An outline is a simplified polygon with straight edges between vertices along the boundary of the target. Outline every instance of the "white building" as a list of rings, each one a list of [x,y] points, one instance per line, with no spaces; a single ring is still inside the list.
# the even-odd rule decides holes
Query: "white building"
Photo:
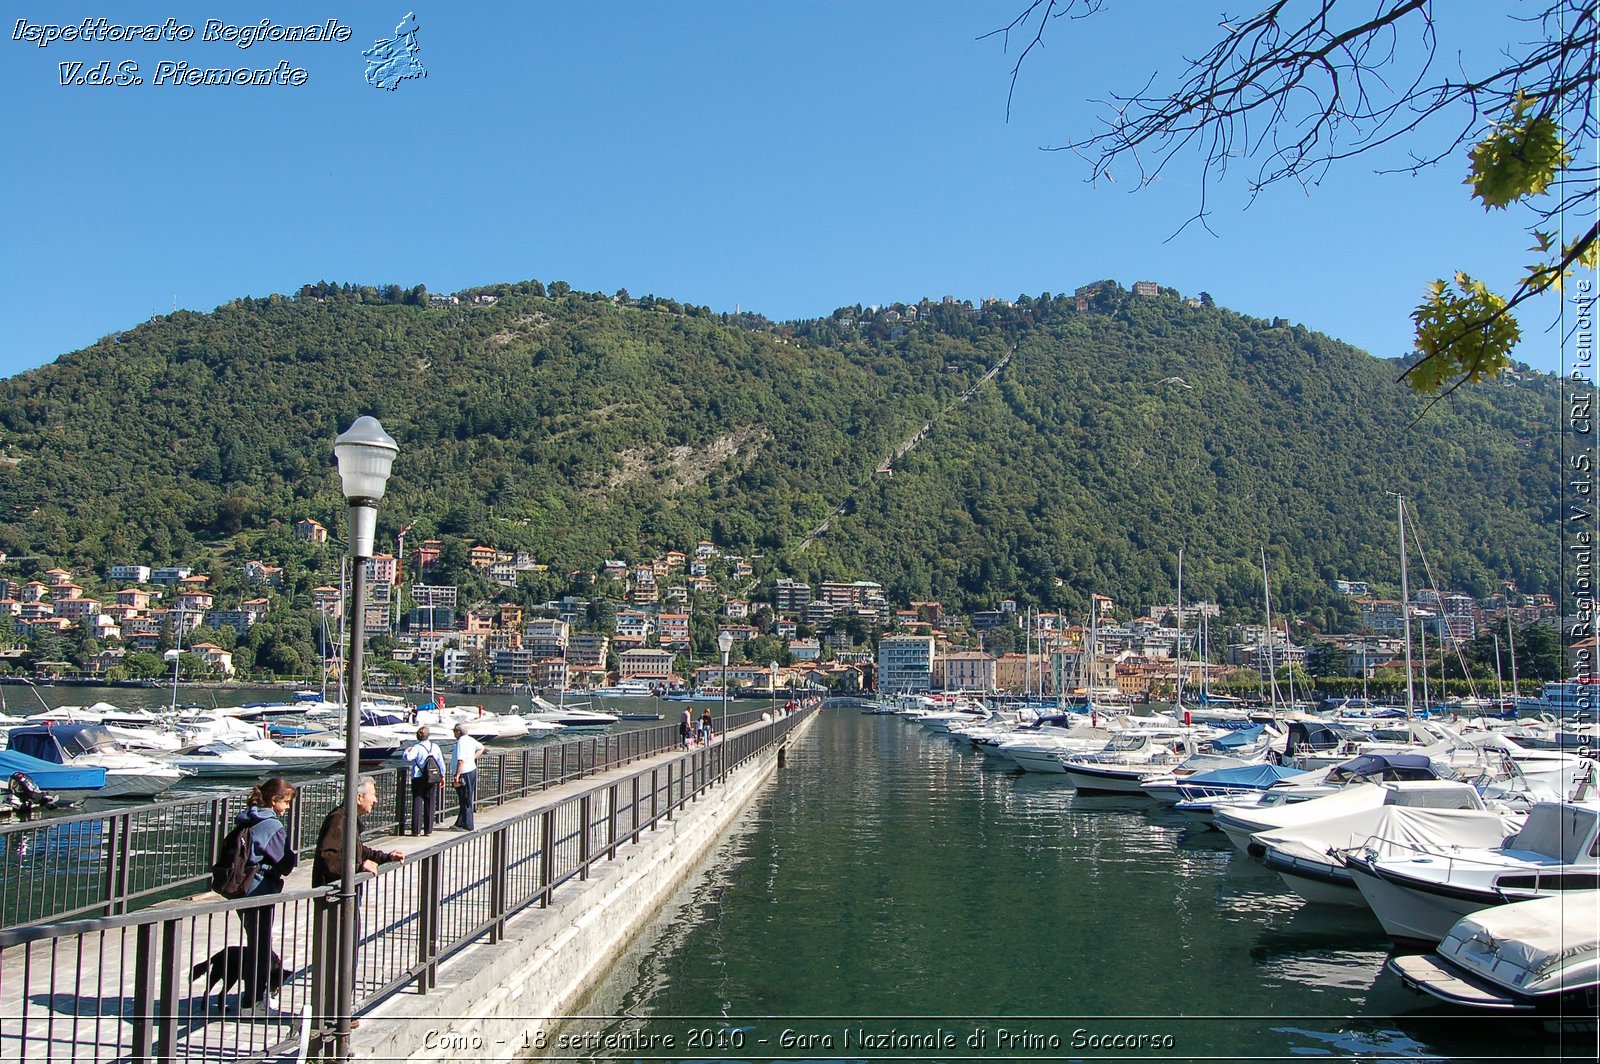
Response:
[[[935,642],[933,636],[889,636],[880,640],[878,656],[878,690],[883,693],[930,692]]]

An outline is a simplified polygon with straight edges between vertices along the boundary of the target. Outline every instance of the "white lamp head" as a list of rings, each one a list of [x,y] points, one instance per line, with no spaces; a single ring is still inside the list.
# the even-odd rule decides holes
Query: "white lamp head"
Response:
[[[377,419],[363,415],[334,441],[334,451],[341,478],[343,494],[351,505],[375,506],[384,496],[393,461],[398,451],[398,445],[383,429]]]
[[[725,656],[731,652],[734,638],[730,631],[724,630],[717,636],[717,643],[721,653]]]
[[[374,551],[376,508],[384,495],[398,446],[375,418],[363,415],[334,441],[334,450],[340,473],[343,493],[349,506],[350,528],[349,555],[354,558],[370,558]]]

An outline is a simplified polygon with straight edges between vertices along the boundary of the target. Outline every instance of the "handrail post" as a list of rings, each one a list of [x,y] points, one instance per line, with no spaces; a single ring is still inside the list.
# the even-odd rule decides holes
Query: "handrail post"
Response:
[[[592,792],[585,792],[579,799],[580,824],[579,845],[580,879],[588,880],[590,871],[592,823]]]
[[[632,838],[633,843],[637,845],[640,839],[640,818],[641,814],[640,791],[641,776],[636,772],[632,777],[632,823],[633,827]]]
[[[489,942],[493,944],[502,941],[505,933],[508,887],[509,844],[507,828],[502,825],[494,830],[491,835],[490,903],[493,921],[489,934]]]
[[[424,860],[419,877],[418,935],[418,957],[420,968],[417,980],[418,991],[425,993],[436,986],[439,929],[438,920],[441,869],[440,854],[436,852]]]
[[[542,908],[547,908],[551,905],[553,892],[552,881],[555,841],[554,809],[547,809],[541,814],[540,875],[541,899],[540,903]]]
[[[618,842],[618,810],[619,784],[613,782],[608,789],[608,798],[607,837],[608,849],[607,858],[613,861],[616,857]]]
[[[130,1056],[134,1061],[153,1062],[157,1059],[156,1049],[155,1012],[156,984],[160,971],[154,940],[156,925],[144,922],[135,928],[135,962],[133,974],[133,1007]]]

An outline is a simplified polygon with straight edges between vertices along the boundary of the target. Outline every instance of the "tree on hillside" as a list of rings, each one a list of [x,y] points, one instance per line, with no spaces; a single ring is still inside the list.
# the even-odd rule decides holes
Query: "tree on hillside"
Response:
[[[1409,148],[1408,174],[1433,166],[1470,146],[1466,182],[1487,211],[1520,208],[1537,257],[1510,296],[1499,295],[1463,271],[1432,283],[1429,296],[1414,312],[1417,356],[1402,375],[1418,392],[1432,393],[1493,376],[1509,364],[1508,353],[1521,336],[1515,309],[1547,289],[1559,289],[1573,267],[1598,265],[1595,100],[1600,33],[1595,0],[1542,0],[1526,16],[1507,13],[1511,43],[1486,61],[1440,55],[1433,0],[1276,0],[1253,17],[1224,19],[1223,36],[1169,85],[1154,74],[1130,95],[1112,94],[1098,128],[1059,147],[1088,159],[1095,182],[1132,171],[1141,187],[1157,179],[1180,154],[1193,151],[1200,159],[1201,194],[1194,220],[1206,225],[1209,187],[1243,159],[1260,162],[1249,182],[1251,194],[1283,181],[1312,186],[1337,162],[1400,143]],[[1022,66],[1058,19],[1082,19],[1102,9],[1106,0],[1031,0],[1011,22],[988,36],[1025,41],[1012,70],[1012,93]]]

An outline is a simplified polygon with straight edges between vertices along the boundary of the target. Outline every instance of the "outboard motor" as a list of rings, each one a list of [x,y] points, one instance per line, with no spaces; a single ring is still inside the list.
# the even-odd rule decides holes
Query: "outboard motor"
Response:
[[[33,779],[23,772],[16,772],[9,778],[7,790],[11,804],[18,809],[23,818],[27,818],[35,808],[54,809],[66,804],[54,795],[50,795],[37,785]]]

